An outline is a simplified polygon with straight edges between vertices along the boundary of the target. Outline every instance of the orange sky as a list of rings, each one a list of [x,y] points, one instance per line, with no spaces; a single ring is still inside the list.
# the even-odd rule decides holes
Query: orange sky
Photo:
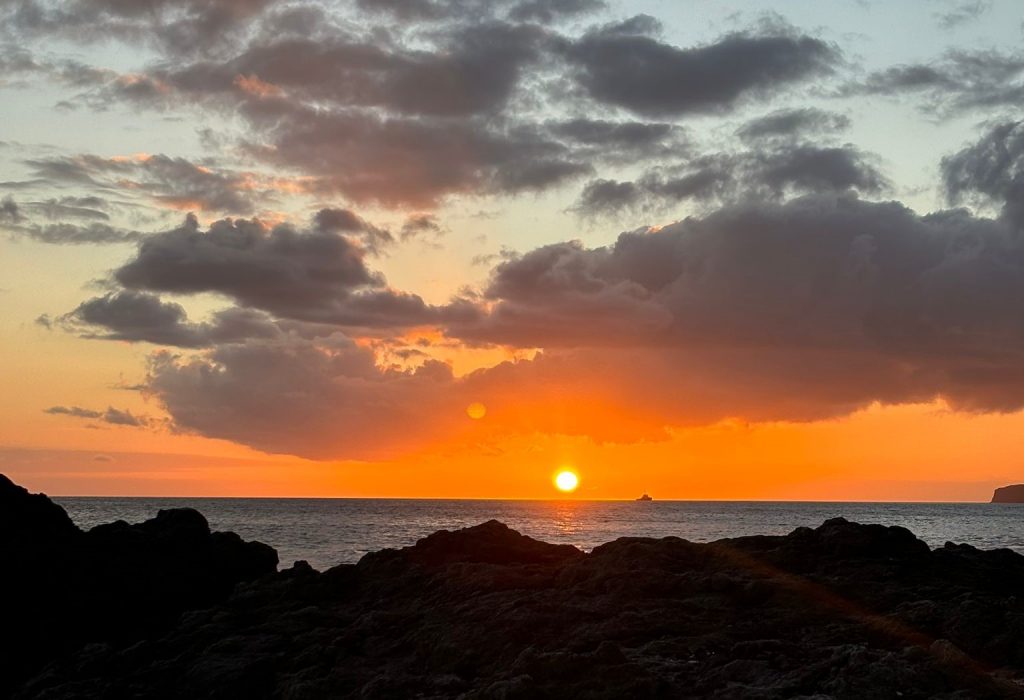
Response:
[[[179,445],[205,451],[206,455],[145,452],[135,429],[114,427],[90,432],[104,434],[97,444],[123,444],[141,451],[22,449],[0,450],[3,471],[27,487],[56,495],[147,495],[304,497],[561,498],[550,481],[557,468],[570,467],[580,475],[581,483],[573,498],[630,499],[647,490],[658,499],[938,501],[986,501],[995,486],[1019,479],[1016,463],[1024,443],[1024,413],[972,415],[950,412],[939,404],[882,408],[876,406],[843,419],[808,423],[739,424],[734,422],[676,431],[668,441],[598,445],[583,437],[523,436],[493,444],[453,444],[436,446],[387,463],[323,462],[268,456],[222,441],[179,437]],[[153,434],[154,447],[170,446],[167,436]]]
[[[745,499],[985,501],[999,485],[1024,481],[1024,193],[1024,125],[1015,114],[1024,84],[1017,5],[1000,1],[945,17],[925,0],[911,0],[900,10],[919,30],[906,42],[903,23],[859,3],[792,2],[766,18],[764,2],[686,4],[657,2],[432,2],[422,15],[394,2],[311,3],[316,33],[292,16],[289,2],[240,2],[227,29],[208,3],[163,3],[142,14],[123,2],[100,3],[83,15],[43,1],[34,14],[0,2],[0,25],[18,39],[0,77],[0,471],[34,490],[63,495],[553,498],[552,474],[568,467],[581,477],[574,499]],[[210,29],[182,42],[183,27]]]

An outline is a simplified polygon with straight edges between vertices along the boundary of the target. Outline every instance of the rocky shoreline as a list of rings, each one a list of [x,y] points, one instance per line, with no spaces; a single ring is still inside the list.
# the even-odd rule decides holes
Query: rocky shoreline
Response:
[[[59,506],[0,477],[0,553],[7,573],[0,577],[6,624],[0,627],[0,694],[18,698],[478,698],[716,697],[721,698],[1024,698],[1024,557],[1008,550],[983,551],[963,544],[931,549],[906,529],[828,520],[816,529],[799,528],[787,536],[750,536],[700,545],[676,538],[621,538],[584,554],[572,547],[538,542],[493,520],[465,530],[436,532],[409,548],[368,553],[360,562],[318,572],[301,562],[279,572],[274,550],[227,533],[210,533],[203,516],[189,509],[167,511],[139,526],[117,523],[80,532]]]

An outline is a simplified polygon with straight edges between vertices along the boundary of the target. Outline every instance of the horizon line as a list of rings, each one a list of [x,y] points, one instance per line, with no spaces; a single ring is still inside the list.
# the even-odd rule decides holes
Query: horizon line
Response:
[[[490,497],[382,496],[247,496],[201,495],[160,495],[138,494],[128,495],[106,494],[44,494],[50,498],[107,499],[151,499],[208,500],[341,500],[380,501],[384,500],[401,501],[464,501],[469,502],[492,501],[516,502],[571,503],[626,503],[641,502],[634,498],[540,498],[518,497],[512,498]],[[795,503],[818,504],[904,504],[908,505],[931,504],[961,505],[965,504],[1024,505],[1013,503],[996,503],[984,500],[963,500],[959,501],[945,500],[879,500],[857,499],[838,500],[796,499],[662,498],[657,498],[645,503]]]

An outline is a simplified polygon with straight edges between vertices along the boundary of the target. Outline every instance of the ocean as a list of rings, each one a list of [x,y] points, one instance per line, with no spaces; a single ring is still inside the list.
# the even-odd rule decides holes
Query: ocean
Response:
[[[492,500],[156,498],[54,497],[82,529],[120,519],[135,523],[153,517],[161,508],[192,507],[203,513],[214,530],[235,531],[244,538],[262,541],[278,549],[282,568],[301,558],[320,571],[340,563],[353,563],[369,551],[406,546],[439,529],[457,529],[496,518],[524,534],[552,543],[568,543],[585,550],[623,536],[675,536],[698,542],[755,534],[785,534],[800,526],[814,527],[831,517],[841,516],[856,522],[905,526],[934,548],[948,541],[965,542],[984,549],[1007,547],[1024,553],[1024,505],[972,503],[728,502],[718,501],[516,501]]]

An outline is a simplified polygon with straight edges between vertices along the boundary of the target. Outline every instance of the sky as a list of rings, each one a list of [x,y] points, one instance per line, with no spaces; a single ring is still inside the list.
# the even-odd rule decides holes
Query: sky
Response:
[[[580,476],[575,498],[831,500],[988,501],[995,486],[1024,481],[1024,99],[1024,11],[1016,0],[786,1],[766,2],[547,0],[142,0],[0,0],[0,471],[32,489],[62,495],[552,498],[554,473],[569,468]]]

